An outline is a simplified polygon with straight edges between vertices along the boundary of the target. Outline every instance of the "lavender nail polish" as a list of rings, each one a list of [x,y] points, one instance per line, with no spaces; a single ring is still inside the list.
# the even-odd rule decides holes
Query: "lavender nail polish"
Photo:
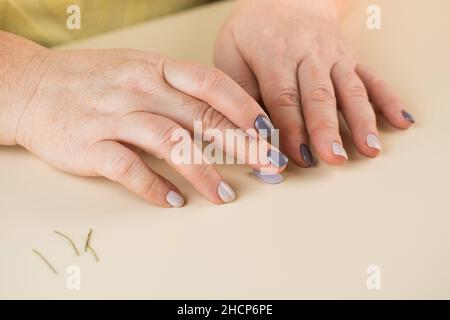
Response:
[[[405,119],[411,123],[415,124],[414,123],[416,122],[414,116],[413,116],[409,113],[407,111],[403,110],[402,113],[402,115],[404,118]]]
[[[348,156],[344,148],[341,144],[337,142],[333,142],[332,144],[332,148],[333,154],[334,154],[341,157],[346,158],[344,159],[348,160]]]
[[[314,159],[309,147],[305,144],[301,144],[300,147],[300,153],[303,159],[309,167],[310,166],[314,166],[315,162],[314,163]]]
[[[275,167],[280,168],[284,167],[288,162],[288,158],[282,153],[277,150],[273,149],[269,149],[267,153],[268,160],[272,163]]]
[[[235,194],[233,190],[228,184],[223,181],[222,181],[218,184],[217,191],[220,198],[224,203],[228,203],[233,201],[235,198]]]
[[[263,115],[260,115],[256,118],[255,123],[255,127],[263,137],[267,137],[272,135],[274,128],[274,127],[270,119]]]
[[[283,183],[283,177],[282,175],[277,173],[275,174],[263,174],[265,173],[254,169],[252,173],[262,181],[268,184],[280,184],[282,181]]]
[[[374,134],[369,134],[366,138],[366,143],[368,147],[373,149],[380,150],[381,150],[381,144],[379,138]]]
[[[167,194],[166,197],[166,201],[173,207],[177,207],[175,208],[182,207],[184,204],[184,198],[178,193],[174,191],[170,190]]]

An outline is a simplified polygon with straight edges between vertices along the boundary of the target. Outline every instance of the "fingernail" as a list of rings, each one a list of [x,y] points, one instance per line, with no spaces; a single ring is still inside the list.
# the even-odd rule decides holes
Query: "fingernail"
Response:
[[[267,153],[268,160],[276,167],[279,168],[281,168],[287,165],[288,161],[288,158],[284,154],[279,151],[275,149],[269,149]]]
[[[226,183],[222,181],[222,182],[219,183],[217,190],[219,196],[222,201],[226,203],[233,201],[235,198],[235,194],[232,188]]]
[[[403,110],[402,113],[402,115],[404,118],[405,119],[411,123],[415,124],[415,120],[414,116],[413,116],[409,113],[407,111]]]
[[[375,149],[377,150],[381,150],[381,144],[379,138],[374,134],[369,134],[366,139],[366,142],[369,148]]]
[[[256,118],[255,123],[255,127],[258,131],[263,137],[267,137],[272,135],[272,131],[274,130],[274,127],[270,119],[263,115],[260,115]]]
[[[277,173],[275,174],[266,174],[263,172],[262,172],[259,170],[254,169],[253,172],[253,174],[264,182],[268,184],[278,184],[282,182],[283,181],[283,177],[282,175]]]
[[[309,167],[310,166],[314,166],[314,163],[315,165],[314,159],[309,147],[305,144],[301,144],[300,147],[300,152],[303,159]]]
[[[173,207],[182,207],[184,204],[184,199],[180,194],[172,190],[168,192],[166,196],[166,201]]]
[[[337,142],[333,142],[332,145],[332,150],[335,155],[343,157],[347,160],[348,160],[348,156],[345,150],[341,144]]]

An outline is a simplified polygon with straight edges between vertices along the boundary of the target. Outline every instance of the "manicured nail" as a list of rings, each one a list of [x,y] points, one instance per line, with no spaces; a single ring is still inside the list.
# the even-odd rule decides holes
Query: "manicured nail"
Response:
[[[281,168],[287,165],[288,161],[288,158],[284,154],[279,151],[275,149],[269,149],[267,153],[268,160],[276,167],[279,168]]]
[[[264,182],[268,184],[278,184],[282,182],[283,182],[283,176],[280,174],[266,174],[263,172],[262,172],[259,170],[254,169],[252,173]]]
[[[409,122],[414,124],[415,123],[415,119],[414,116],[413,116],[409,113],[407,111],[403,110],[402,112],[402,116],[408,121],[409,121]]]
[[[369,148],[375,149],[377,150],[381,150],[381,144],[379,138],[374,134],[369,134],[366,139],[366,142]]]
[[[314,159],[309,147],[305,144],[301,144],[300,147],[300,152],[303,159],[309,167],[310,166],[314,166],[314,163],[315,165]]]
[[[347,160],[348,160],[348,156],[345,150],[341,144],[337,142],[333,142],[332,145],[332,150],[335,155],[343,157]]]
[[[263,137],[267,137],[272,135],[274,128],[274,127],[270,119],[263,115],[260,115],[256,118],[255,123],[255,127],[258,131]]]
[[[226,183],[222,181],[222,182],[219,183],[217,190],[219,196],[222,201],[226,203],[233,201],[235,198],[235,194],[232,188]]]
[[[173,207],[182,207],[184,204],[184,199],[180,194],[172,190],[168,192],[166,196],[166,201]]]

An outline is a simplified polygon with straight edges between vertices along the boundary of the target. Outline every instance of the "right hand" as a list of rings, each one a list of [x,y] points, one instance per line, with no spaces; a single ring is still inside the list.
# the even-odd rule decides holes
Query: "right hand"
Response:
[[[180,129],[192,132],[195,120],[202,122],[203,130],[214,128],[223,131],[227,129],[255,129],[267,116],[260,106],[239,86],[220,71],[195,64],[179,62],[159,55],[133,50],[90,50],[68,51],[50,50],[39,47],[33,63],[33,72],[20,71],[36,85],[27,90],[33,94],[16,94],[15,97],[28,96],[28,99],[10,101],[19,117],[12,121],[15,125],[14,141],[62,171],[83,176],[103,176],[122,185],[149,201],[163,207],[184,205],[184,199],[179,189],[166,179],[151,170],[131,147],[135,147],[163,159],[183,176],[204,196],[212,202],[218,204],[234,200],[234,193],[212,164],[177,164],[171,158],[171,151],[176,143],[171,138],[173,132]],[[287,160],[283,157],[277,162],[267,158],[251,166],[256,169],[268,169],[278,172],[284,170]],[[250,149],[248,136],[244,150],[236,150],[238,157],[244,158]],[[275,149],[266,142],[267,149]]]

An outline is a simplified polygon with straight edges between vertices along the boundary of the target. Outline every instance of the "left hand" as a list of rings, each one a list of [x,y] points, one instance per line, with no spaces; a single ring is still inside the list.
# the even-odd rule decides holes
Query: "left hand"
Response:
[[[315,163],[309,147],[308,139],[321,158],[328,163],[336,165],[342,164],[348,159],[339,132],[337,105],[341,111],[351,131],[355,145],[362,154],[371,157],[377,156],[381,149],[376,123],[375,108],[395,127],[406,129],[414,122],[414,118],[404,110],[403,105],[393,91],[371,71],[359,65],[352,52],[351,48],[344,40],[339,31],[338,15],[335,0],[241,0],[224,26],[216,42],[214,58],[215,64],[237,82],[252,96],[258,101],[263,102],[275,126],[280,129],[281,145],[289,156],[300,166],[309,167]]]

